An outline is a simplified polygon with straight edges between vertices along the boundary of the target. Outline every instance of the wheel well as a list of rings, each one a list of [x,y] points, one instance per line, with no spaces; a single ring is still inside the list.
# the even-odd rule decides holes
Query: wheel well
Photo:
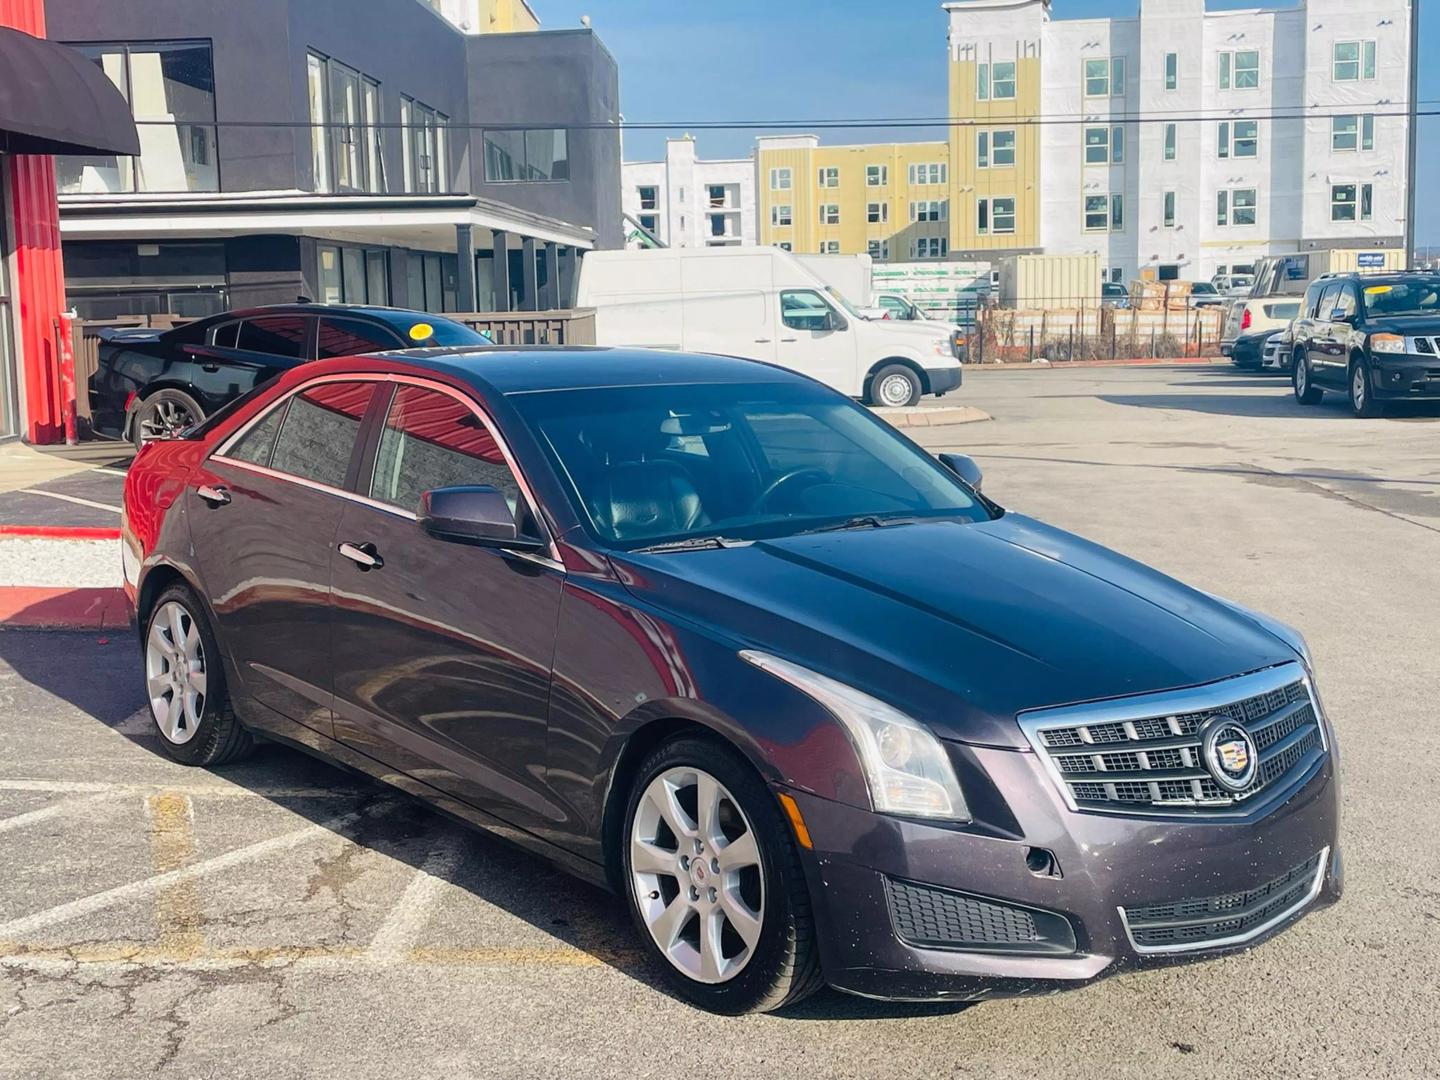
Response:
[[[602,846],[607,874],[615,893],[624,896],[622,873],[623,861],[620,857],[628,794],[641,764],[657,746],[677,736],[686,734],[703,735],[724,741],[748,760],[747,755],[713,728],[694,721],[672,717],[650,720],[628,737],[613,767],[603,813],[602,828]]]
[[[143,639],[149,614],[159,596],[172,585],[180,584],[190,588],[190,584],[180,571],[169,565],[160,565],[151,570],[141,583],[136,603],[136,614],[137,628]]]
[[[893,365],[900,365],[908,368],[918,377],[923,394],[929,394],[931,390],[928,375],[920,365],[911,359],[902,357],[890,357],[877,362],[866,375],[864,386],[864,398],[870,400],[873,381],[877,373],[884,368]]]

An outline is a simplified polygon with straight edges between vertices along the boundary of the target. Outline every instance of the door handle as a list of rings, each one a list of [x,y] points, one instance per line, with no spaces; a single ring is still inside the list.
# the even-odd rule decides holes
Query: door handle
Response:
[[[220,369],[219,364],[212,362],[206,362],[201,365],[203,371],[207,373],[217,373]]]
[[[202,485],[196,488],[196,495],[213,507],[218,507],[230,504],[232,500],[229,490],[222,485]]]
[[[383,568],[384,563],[373,543],[354,544],[347,542],[341,544],[338,549],[340,554],[355,563],[362,571]]]
[[[794,343],[799,339],[792,337],[787,338],[782,338],[779,340],[783,343]]]
[[[767,338],[760,338],[758,339],[754,339],[754,343],[770,343],[771,339]]]

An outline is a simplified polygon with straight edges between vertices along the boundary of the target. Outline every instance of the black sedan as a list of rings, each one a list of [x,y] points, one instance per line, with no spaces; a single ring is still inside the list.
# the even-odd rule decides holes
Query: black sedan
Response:
[[[156,437],[177,434],[246,392],[298,364],[314,360],[414,347],[487,345],[490,337],[451,320],[420,312],[389,308],[309,304],[295,304],[231,311],[168,330],[126,329],[102,331],[98,363],[89,385],[93,428],[100,434],[133,440],[137,445]]]
[[[179,440],[150,442],[127,473],[123,530],[127,590],[137,607],[147,696],[164,749],[182,763],[219,766],[265,738],[290,743],[363,769],[626,896],[645,947],[685,999],[725,1013],[778,1008],[826,983],[868,997],[951,1000],[1072,988],[1126,968],[1239,952],[1336,899],[1341,892],[1335,738],[1316,695],[1311,657],[1297,632],[990,501],[969,458],[934,458],[855,402],[796,373],[749,361],[642,351],[528,349],[451,354],[445,350],[328,361],[292,371]]]

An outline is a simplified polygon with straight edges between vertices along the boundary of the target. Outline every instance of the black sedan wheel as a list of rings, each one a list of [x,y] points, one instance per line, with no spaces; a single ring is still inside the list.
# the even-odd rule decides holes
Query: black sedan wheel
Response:
[[[177,389],[168,388],[157,391],[145,398],[138,407],[132,422],[131,437],[137,448],[152,440],[177,437],[184,430],[204,419],[205,415],[201,406],[189,395]]]
[[[643,763],[630,795],[624,834],[624,875],[632,912],[649,952],[681,997],[710,1010],[730,1014],[769,1011],[797,1001],[822,986],[808,894],[795,846],[773,795],[744,759],[726,744],[704,737],[683,737],[663,744]]]

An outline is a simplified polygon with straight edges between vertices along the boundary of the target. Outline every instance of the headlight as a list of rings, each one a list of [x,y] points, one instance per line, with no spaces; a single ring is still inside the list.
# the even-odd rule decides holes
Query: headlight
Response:
[[[937,355],[949,357],[953,356],[953,347],[949,338],[939,339],[934,342],[934,350]]]
[[[1369,336],[1368,341],[1372,352],[1402,354],[1406,352],[1404,336],[1385,333],[1377,333]]]
[[[937,738],[917,722],[887,704],[846,685],[785,660],[760,652],[748,650],[740,652],[741,658],[797,688],[832,713],[848,733],[865,776],[873,809],[882,813],[960,821],[972,820],[949,758]]]

